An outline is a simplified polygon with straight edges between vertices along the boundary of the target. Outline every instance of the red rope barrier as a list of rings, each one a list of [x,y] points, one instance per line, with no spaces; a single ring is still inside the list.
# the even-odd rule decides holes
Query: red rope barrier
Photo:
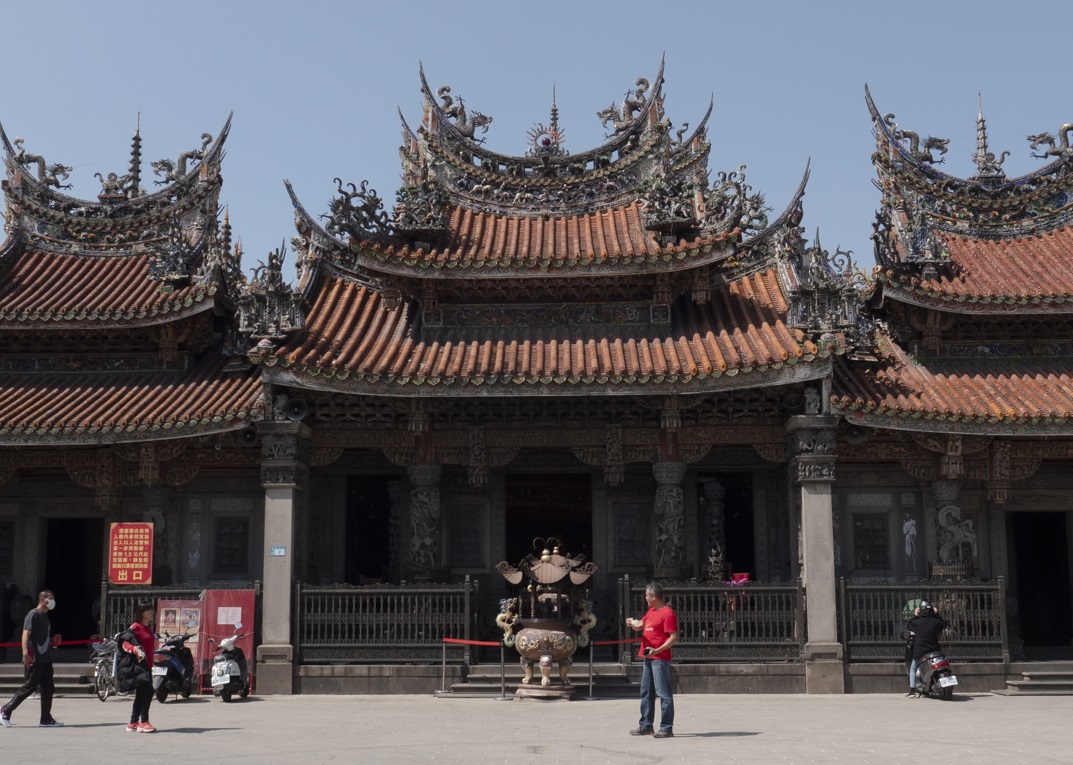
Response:
[[[450,638],[445,637],[441,640],[445,643],[485,646],[495,647],[501,644],[497,641],[493,642],[485,641],[478,641]]]
[[[631,639],[610,641],[594,641],[593,645],[599,646],[624,644],[637,643],[641,642],[641,638],[635,638]]]
[[[82,640],[65,640],[57,647],[65,647],[77,645],[87,645],[100,641],[93,639],[86,639]],[[0,643],[0,648],[21,648],[21,643],[12,642],[10,643]]]

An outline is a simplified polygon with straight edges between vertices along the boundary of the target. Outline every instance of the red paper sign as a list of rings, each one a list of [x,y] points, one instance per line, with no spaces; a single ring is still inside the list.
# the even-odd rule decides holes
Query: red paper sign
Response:
[[[148,585],[152,583],[153,523],[112,523],[110,528],[108,577],[111,584],[120,585]]]

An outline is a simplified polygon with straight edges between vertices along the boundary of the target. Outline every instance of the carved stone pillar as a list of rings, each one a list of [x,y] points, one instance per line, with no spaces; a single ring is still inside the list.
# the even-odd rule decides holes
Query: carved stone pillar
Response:
[[[836,418],[822,415],[805,415],[791,418],[787,424],[788,447],[792,456],[790,465],[792,480],[800,493],[801,509],[800,547],[802,556],[802,576],[805,593],[806,626],[807,640],[805,647],[806,693],[845,693],[843,651],[837,634],[835,567],[835,552],[831,487],[835,479]]]
[[[173,514],[168,512],[168,502],[171,490],[162,487],[148,486],[143,489],[143,522],[154,523],[153,578],[153,584],[159,586],[174,583],[176,561],[173,554],[175,535]]]
[[[440,465],[426,464],[410,465],[407,469],[412,486],[411,491],[410,514],[412,534],[410,548],[409,567],[411,576],[421,579],[429,578],[437,567],[439,555],[440,523],[440,491],[439,484],[442,471]]]
[[[262,644],[257,648],[258,680],[259,692],[267,694],[292,694],[294,677],[291,615],[292,607],[293,579],[299,551],[295,550],[298,522],[302,516],[308,490],[310,450],[309,444],[310,428],[300,422],[278,420],[261,422],[259,426],[262,436],[261,482],[265,490],[264,525],[264,555],[262,627]]]
[[[718,480],[712,478],[704,481],[702,487],[707,515],[707,535],[708,559],[705,565],[708,578],[716,582],[724,581],[727,576],[727,568],[725,538],[725,496],[726,490]]]
[[[677,462],[659,462],[653,464],[653,472],[657,483],[654,505],[657,527],[655,575],[660,577],[673,578],[681,578],[685,559],[684,552],[684,497],[682,483],[686,469],[685,463]]]
[[[935,500],[935,542],[937,559],[939,566],[933,573],[940,576],[955,578],[966,578],[972,575],[975,569],[977,546],[976,534],[973,521],[963,519],[960,506],[960,482],[953,480],[937,480],[932,482],[931,487]]]

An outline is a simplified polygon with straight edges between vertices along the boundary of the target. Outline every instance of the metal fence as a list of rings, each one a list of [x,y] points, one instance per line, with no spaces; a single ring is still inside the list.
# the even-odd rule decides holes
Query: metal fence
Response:
[[[741,585],[667,582],[662,584],[664,593],[678,620],[679,639],[673,650],[675,659],[686,661],[801,661],[805,641],[803,591],[800,582],[782,585],[750,583]],[[624,577],[619,580],[621,609],[619,623],[624,639],[636,634],[625,628],[625,616],[639,616],[647,610],[644,595],[645,582]],[[623,659],[630,661],[637,651],[626,649]]]
[[[130,627],[133,621],[134,611],[139,602],[150,602],[155,605],[158,600],[200,600],[205,589],[253,589],[260,596],[260,583],[255,581],[250,583],[230,583],[226,586],[151,586],[109,585],[106,576],[101,583],[101,610],[100,635],[110,637]]]
[[[310,586],[296,585],[295,600],[296,607],[294,643],[302,663],[361,662],[401,662],[440,663],[444,651],[442,637],[470,639],[473,632],[477,586],[467,575],[464,582],[453,584],[420,584],[353,586],[346,585]],[[453,645],[448,647],[448,661],[470,664],[470,646]]]
[[[938,582],[883,584],[863,584],[840,581],[839,616],[841,639],[848,661],[900,661],[904,659],[906,623],[920,599],[926,599],[936,606],[948,625],[941,639],[948,657],[959,660],[1010,661],[1005,615],[1005,583],[1001,577],[991,582],[942,583]]]

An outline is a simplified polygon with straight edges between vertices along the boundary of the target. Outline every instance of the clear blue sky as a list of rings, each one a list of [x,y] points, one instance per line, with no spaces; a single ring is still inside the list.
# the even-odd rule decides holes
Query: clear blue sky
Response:
[[[1011,177],[1036,169],[1025,136],[1073,122],[1067,21],[1062,6],[985,2],[557,2],[306,2],[198,0],[183,2],[43,0],[0,4],[4,35],[0,65],[0,118],[10,137],[24,136],[27,150],[75,167],[72,194],[92,200],[101,188],[93,173],[124,172],[139,111],[145,160],[171,157],[199,145],[201,132],[216,133],[232,109],[236,113],[227,148],[222,199],[245,249],[243,267],[248,272],[293,233],[293,215],[282,181],[288,177],[310,212],[324,213],[335,188],[331,179],[368,180],[391,207],[399,180],[399,107],[413,127],[421,117],[418,66],[422,61],[432,88],[448,83],[469,107],[494,117],[485,146],[506,154],[524,154],[527,129],[546,119],[554,85],[568,150],[579,153],[604,141],[596,112],[621,98],[637,77],[652,78],[666,53],[666,110],[672,122],[696,125],[714,95],[715,107],[709,126],[712,171],[731,170],[745,163],[749,182],[780,213],[812,158],[804,221],[809,237],[819,228],[824,247],[852,249],[863,265],[871,266],[871,224],[878,200],[870,158],[874,143],[863,91],[867,81],[881,112],[894,112],[901,127],[952,140],[943,170],[964,177],[972,175],[978,93],[982,93],[993,151],[1012,151],[1004,167]]]

